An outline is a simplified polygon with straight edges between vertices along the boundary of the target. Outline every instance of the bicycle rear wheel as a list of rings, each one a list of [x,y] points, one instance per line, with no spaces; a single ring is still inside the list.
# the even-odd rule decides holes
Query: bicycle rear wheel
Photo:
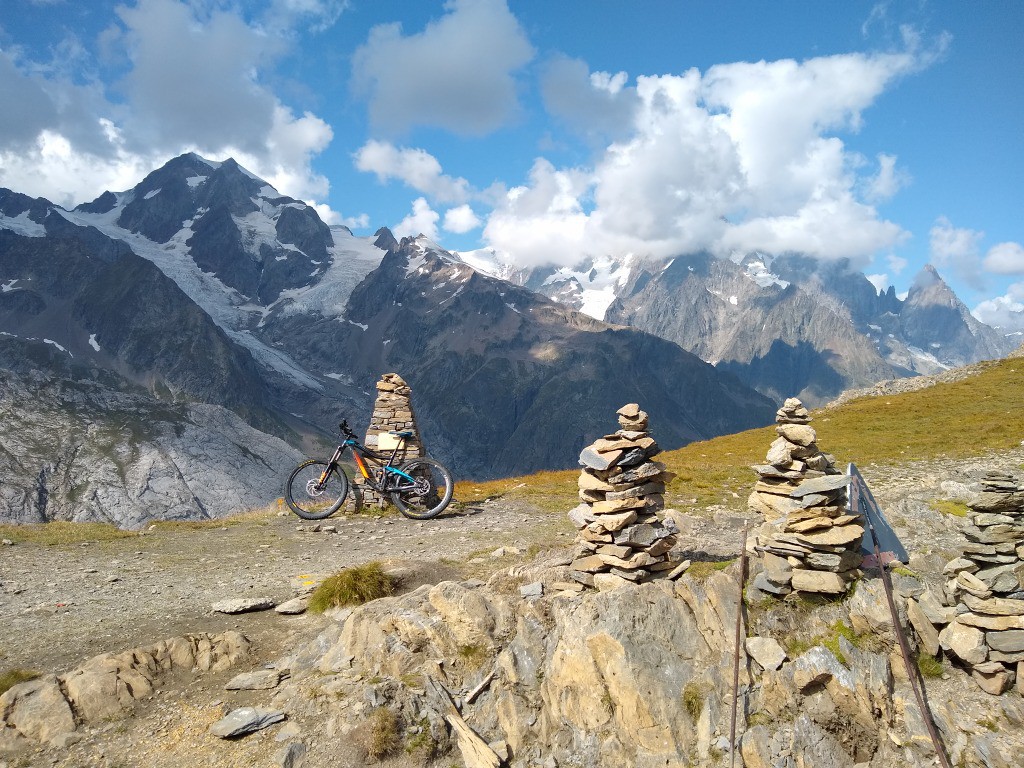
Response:
[[[418,458],[405,463],[398,468],[415,479],[415,488],[391,492],[390,497],[394,505],[407,517],[420,520],[433,518],[445,509],[451,501],[453,492],[453,482],[450,472],[437,461],[427,458]]]
[[[320,460],[307,460],[294,469],[288,479],[285,490],[285,500],[291,510],[302,519],[315,520],[327,518],[341,507],[349,490],[348,479],[341,467],[337,465],[330,469],[326,480],[320,485],[320,481],[329,468],[328,462]]]

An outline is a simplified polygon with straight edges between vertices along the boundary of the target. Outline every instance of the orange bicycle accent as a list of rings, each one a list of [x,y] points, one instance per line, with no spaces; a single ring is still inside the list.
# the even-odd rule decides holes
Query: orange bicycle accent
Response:
[[[357,466],[364,478],[369,478],[370,476],[367,466],[358,452],[354,451],[352,453],[354,459]]]

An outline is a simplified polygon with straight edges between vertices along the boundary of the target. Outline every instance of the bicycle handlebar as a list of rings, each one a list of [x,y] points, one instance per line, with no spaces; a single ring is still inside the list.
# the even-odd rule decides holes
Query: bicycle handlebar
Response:
[[[356,434],[350,429],[348,424],[347,419],[341,421],[339,428],[347,437],[356,438]]]

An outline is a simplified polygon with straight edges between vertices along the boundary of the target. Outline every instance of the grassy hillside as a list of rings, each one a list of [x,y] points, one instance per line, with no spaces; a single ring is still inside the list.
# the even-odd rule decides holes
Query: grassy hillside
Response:
[[[834,455],[839,466],[852,462],[862,466],[937,458],[976,456],[1020,446],[1024,440],[1024,359],[1014,358],[981,364],[979,373],[963,380],[897,395],[861,398],[830,410],[818,410],[811,415],[821,449]],[[773,426],[695,443],[657,457],[679,476],[668,486],[667,503],[672,506],[721,504],[742,511],[755,477],[749,465],[763,462],[769,446],[776,436]],[[568,470],[484,483],[461,483],[455,497],[465,502],[493,496],[521,497],[553,510],[575,507],[577,471]],[[651,424],[652,432],[657,437],[657,423]]]

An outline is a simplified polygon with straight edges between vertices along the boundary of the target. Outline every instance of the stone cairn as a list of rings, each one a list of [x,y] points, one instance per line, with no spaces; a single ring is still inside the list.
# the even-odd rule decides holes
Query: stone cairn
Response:
[[[849,585],[858,575],[862,557],[860,550],[864,529],[862,516],[848,514],[846,488],[850,478],[835,468],[833,457],[819,450],[809,414],[799,399],[789,398],[777,412],[777,439],[770,445],[765,464],[752,466],[759,478],[748,500],[748,508],[766,520],[755,535],[756,548],[762,554],[765,570],[754,580],[754,587],[781,597],[793,591],[837,595],[845,593]]]
[[[406,431],[412,431],[413,435],[405,440],[403,449],[399,455],[399,459],[404,460],[425,455],[411,402],[411,389],[404,379],[396,373],[385,373],[375,385],[378,393],[364,443],[369,449],[386,451],[380,448],[382,433]],[[390,501],[366,486],[361,482],[362,478],[357,472],[355,478],[362,491],[362,507],[385,508]]]
[[[664,508],[665,485],[675,476],[662,463],[650,460],[661,451],[648,432],[648,415],[636,403],[623,406],[617,412],[620,430],[599,439],[580,453],[579,462],[583,469],[578,481],[581,504],[568,514],[579,530],[576,540],[578,547],[577,556],[570,565],[572,577],[580,583],[601,589],[607,589],[648,580],[656,574],[670,575],[678,566],[670,557],[670,551],[676,542],[677,527],[672,519],[660,520],[656,512]]]
[[[1008,473],[990,472],[982,480],[983,491],[972,506],[971,521],[964,531],[968,540],[963,555],[949,562],[943,570],[949,578],[945,585],[944,603],[954,608],[945,618],[948,623],[937,636],[942,649],[950,652],[970,668],[972,676],[985,691],[997,695],[1009,689],[1016,679],[1024,680],[1024,484]]]

